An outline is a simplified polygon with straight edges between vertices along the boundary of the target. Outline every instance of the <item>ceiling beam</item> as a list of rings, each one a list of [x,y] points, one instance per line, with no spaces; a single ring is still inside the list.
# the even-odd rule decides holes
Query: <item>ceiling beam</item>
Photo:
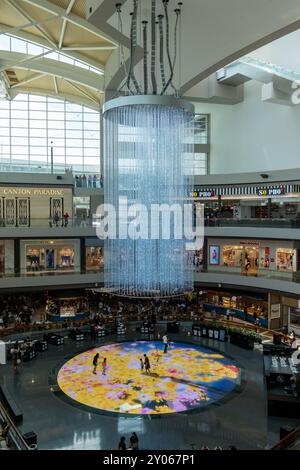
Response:
[[[46,75],[45,73],[40,73],[24,79],[20,81],[16,84],[11,86],[10,88],[14,89],[15,88],[22,86],[38,79]]]
[[[2,60],[1,59],[1,53],[0,56],[0,72],[4,71],[10,68],[13,68],[18,66],[23,65],[27,62],[39,59],[43,57],[44,57],[52,52],[51,50],[50,50],[35,56],[31,55],[24,54],[18,53],[19,59],[15,61],[7,61],[6,65],[1,65]]]
[[[80,93],[81,93],[86,97],[95,103],[98,103],[98,101],[85,90],[83,89],[78,85],[67,79],[64,79],[68,84]]]
[[[105,64],[101,62],[85,56],[79,52],[75,51],[66,51],[62,53],[71,58],[82,62],[88,65],[97,69],[102,72],[104,72],[104,68]],[[25,31],[19,31],[15,34],[12,34],[12,36],[19,38],[31,43],[38,45],[42,47],[49,48],[48,41],[41,37]],[[61,51],[57,49],[51,49],[50,52],[54,51],[60,53]],[[0,29],[7,26],[0,23]]]
[[[55,93],[58,95],[59,94],[57,80],[56,76],[53,76],[54,84]]]
[[[65,34],[65,32],[67,24],[67,20],[64,18],[63,20],[60,37],[58,47],[60,50],[62,46]],[[69,4],[65,13],[67,17],[69,15],[74,5],[76,0],[70,0]]]
[[[12,68],[31,70],[37,72],[70,80],[83,86],[99,92],[103,92],[104,88],[104,77],[93,72],[76,66],[51,59],[19,53],[4,51],[0,51],[0,72]]]
[[[113,45],[91,45],[87,44],[85,45],[81,44],[83,45],[75,45],[63,47],[62,46],[61,50],[64,51],[89,50],[113,50],[117,49],[117,47]]]
[[[16,0],[4,0],[5,2],[13,8],[22,16],[27,20],[30,21],[34,21],[34,18],[33,18],[21,7],[14,1]],[[53,39],[45,30],[42,26],[37,25],[36,27],[47,41],[52,45],[52,47],[56,48],[57,46]]]
[[[56,14],[66,21],[78,26],[95,35],[105,40],[118,47],[118,43],[106,34],[101,32],[98,28],[94,26],[88,21],[78,16],[70,13],[67,17],[64,9],[46,0],[22,0],[22,1],[36,7],[48,12]]]
[[[0,27],[0,35],[9,34],[9,35],[24,29],[47,23],[54,20],[55,19],[57,19],[57,16],[53,15],[52,16],[47,18],[43,20],[36,21],[32,21],[28,23],[15,27],[9,27],[6,29],[2,27]]]

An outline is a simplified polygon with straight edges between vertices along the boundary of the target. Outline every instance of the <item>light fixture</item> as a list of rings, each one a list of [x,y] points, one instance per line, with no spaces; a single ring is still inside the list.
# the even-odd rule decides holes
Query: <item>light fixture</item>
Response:
[[[118,233],[116,237],[108,237],[105,241],[105,289],[125,295],[144,296],[169,296],[193,290],[193,272],[186,267],[185,248],[186,239],[175,239],[174,227],[168,239],[163,238],[161,232],[161,219],[158,220],[159,236],[155,239],[151,236],[149,215],[153,204],[171,206],[176,203],[183,208],[193,187],[193,177],[184,175],[183,159],[185,154],[193,153],[194,130],[193,126],[194,108],[192,104],[179,98],[179,92],[173,83],[175,71],[178,45],[177,36],[181,6],[175,10],[175,23],[173,51],[173,58],[170,53],[170,32],[168,0],[160,0],[165,15],[156,15],[157,0],[151,0],[151,17],[142,21],[143,67],[143,81],[139,81],[135,75],[135,53],[137,45],[137,23],[139,0],[133,0],[133,10],[131,16],[130,43],[130,60],[128,71],[123,58],[122,63],[126,75],[117,92],[118,97],[106,102],[103,107],[105,130],[105,161],[104,190],[105,202],[116,208],[118,219]],[[130,222],[124,218],[125,210],[123,203],[126,199],[129,205],[139,204],[149,220],[148,238],[133,238],[128,235]],[[121,33],[122,31],[121,4],[117,4],[116,9]],[[157,34],[159,37],[159,53],[157,58],[156,47]],[[150,56],[150,68],[148,68],[148,52]],[[152,46],[148,49],[148,36]],[[164,67],[166,58],[168,73]],[[160,70],[160,77],[156,75],[156,70]],[[121,47],[120,56],[125,58]],[[167,94],[171,89],[173,94]]]

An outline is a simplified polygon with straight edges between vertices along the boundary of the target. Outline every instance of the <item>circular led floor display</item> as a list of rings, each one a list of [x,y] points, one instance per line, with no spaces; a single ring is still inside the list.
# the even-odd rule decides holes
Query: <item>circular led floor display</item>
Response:
[[[154,415],[186,412],[202,408],[224,399],[241,383],[241,369],[230,360],[221,354],[206,348],[195,345],[183,343],[170,343],[168,350],[165,354],[162,342],[150,341],[139,341],[137,342],[125,342],[106,345],[86,351],[74,357],[64,364],[59,371],[57,379],[60,389],[74,401],[100,411],[137,415]],[[99,352],[98,366],[94,375],[93,371],[93,357]],[[145,362],[145,353],[149,359],[150,370],[141,367],[141,360]],[[103,358],[107,358],[107,366],[102,368]]]

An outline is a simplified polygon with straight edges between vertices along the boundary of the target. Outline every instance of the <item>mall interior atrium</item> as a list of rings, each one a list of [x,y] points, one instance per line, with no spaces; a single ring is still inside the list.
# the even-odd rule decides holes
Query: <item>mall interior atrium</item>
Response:
[[[163,451],[240,450],[300,450],[300,130],[300,0],[64,0],[0,0],[0,450]]]

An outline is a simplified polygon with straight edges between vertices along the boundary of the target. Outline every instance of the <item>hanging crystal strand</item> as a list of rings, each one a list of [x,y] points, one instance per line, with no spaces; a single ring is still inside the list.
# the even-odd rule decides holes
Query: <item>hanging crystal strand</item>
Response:
[[[170,71],[170,76],[167,82],[163,88],[161,94],[162,95],[166,92],[173,78],[172,73],[173,68],[172,67],[172,62],[170,53],[169,40],[169,23],[168,8],[168,4],[169,0],[162,0],[163,2],[165,15],[166,29],[166,49],[167,55]]]
[[[161,77],[162,87],[164,88],[166,84],[165,72],[164,67],[164,46],[163,27],[163,15],[158,15],[158,17],[160,44],[159,56],[160,66]]]
[[[141,95],[141,91],[139,85],[137,81],[134,73],[135,61],[135,55],[137,43],[137,22],[138,4],[138,0],[134,0],[133,24],[132,41],[133,52],[132,53],[133,57],[132,58],[132,66],[131,77],[137,93]]]
[[[144,82],[144,94],[147,94],[148,92],[148,72],[147,53],[148,55],[147,46],[147,27],[148,21],[143,21],[143,62]]]
[[[156,0],[151,0],[151,78],[153,95],[157,95],[157,87],[155,71],[156,61],[156,22],[155,24],[156,16]]]

